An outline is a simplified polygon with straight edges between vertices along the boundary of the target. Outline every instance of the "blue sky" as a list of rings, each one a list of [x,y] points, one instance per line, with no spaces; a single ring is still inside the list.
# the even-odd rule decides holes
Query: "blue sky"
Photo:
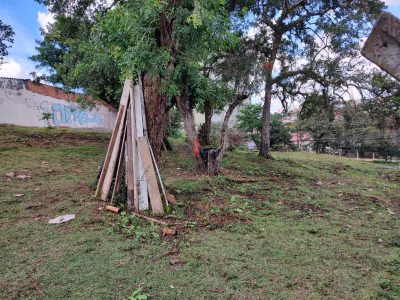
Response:
[[[7,24],[11,25],[15,32],[15,41],[13,46],[9,51],[9,55],[6,59],[6,61],[0,68],[0,77],[27,78],[31,78],[29,72],[36,71],[35,64],[27,58],[35,54],[35,40],[40,39],[40,27],[44,27],[47,22],[51,21],[52,17],[47,11],[45,7],[39,5],[33,0],[0,0],[0,19]],[[385,0],[388,6],[387,10],[400,18],[400,0]],[[274,102],[273,107],[274,112],[279,110],[279,104]]]

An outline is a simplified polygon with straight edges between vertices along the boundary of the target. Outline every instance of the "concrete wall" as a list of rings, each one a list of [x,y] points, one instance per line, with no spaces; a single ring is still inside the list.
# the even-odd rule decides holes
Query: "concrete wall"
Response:
[[[42,127],[47,127],[47,121],[43,120],[43,113],[51,113],[50,125],[57,127],[92,128],[111,131],[114,125],[116,117],[116,111],[111,107],[99,101],[95,101],[95,107],[91,109],[83,109],[75,102],[78,96],[75,94],[66,94],[62,90],[46,85],[40,84],[36,84],[29,80],[5,78],[0,78],[0,124],[11,124],[23,126]]]

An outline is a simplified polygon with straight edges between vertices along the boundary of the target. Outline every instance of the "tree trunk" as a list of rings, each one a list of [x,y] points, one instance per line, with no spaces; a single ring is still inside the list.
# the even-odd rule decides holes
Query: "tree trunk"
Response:
[[[261,139],[259,155],[263,157],[270,158],[268,159],[272,158],[270,147],[270,116],[272,92],[272,85],[271,83],[267,81],[266,84],[265,91],[265,95],[263,107],[262,118],[262,126]]]
[[[194,160],[196,164],[196,168],[198,172],[202,173],[205,171],[205,167],[204,162],[200,154],[200,146],[195,129],[195,125],[193,113],[190,104],[190,97],[189,99],[187,88],[183,94],[176,97],[176,102],[178,110],[181,115],[188,141],[189,148],[192,154]]]
[[[222,159],[224,153],[229,147],[229,121],[232,114],[235,108],[239,105],[246,99],[248,98],[248,95],[237,95],[236,100],[229,105],[222,124],[220,136],[220,146],[214,153],[212,152],[208,154],[207,165],[207,171],[208,175],[213,176],[218,175],[219,171],[219,164]]]
[[[146,73],[143,77],[143,82],[144,102],[146,115],[147,129],[148,136],[149,142],[153,150],[155,158],[158,160],[161,155],[161,150],[165,133],[166,113],[167,99],[166,95],[159,93],[161,82],[160,77],[152,77]]]
[[[272,74],[277,55],[281,42],[282,38],[282,34],[275,34],[273,43],[271,51],[268,58],[267,63],[263,66],[266,72],[265,81],[265,95],[263,107],[262,118],[262,128],[259,155],[263,157],[271,159],[272,158],[270,146],[270,122],[271,120],[270,115],[272,95],[272,89],[274,84]]]
[[[206,145],[210,145],[211,143],[211,121],[213,112],[211,102],[210,100],[205,100],[204,106],[205,120],[205,139],[204,141]]]
[[[163,12],[161,12],[159,18],[158,26],[155,30],[155,34],[158,47],[163,48],[167,48],[171,53],[171,59],[168,63],[166,77],[162,78],[159,76],[152,76],[146,73],[142,74],[142,82],[147,125],[147,130],[149,141],[154,153],[156,160],[160,159],[163,141],[166,131],[167,113],[166,115],[167,100],[167,96],[161,93],[162,87],[162,79],[167,79],[173,72],[175,68],[174,59],[174,54],[176,54],[176,45],[172,35],[174,22]]]

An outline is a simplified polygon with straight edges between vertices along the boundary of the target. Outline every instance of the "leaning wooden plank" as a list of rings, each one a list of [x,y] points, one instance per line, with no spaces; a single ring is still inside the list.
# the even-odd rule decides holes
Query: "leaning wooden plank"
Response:
[[[153,213],[158,214],[163,214],[164,212],[161,198],[157,182],[157,180],[154,168],[152,161],[147,139],[146,137],[138,137],[137,142],[139,151],[139,155],[141,156],[146,179],[147,181],[149,195],[150,201],[152,208]]]
[[[132,80],[125,80],[122,94],[120,102],[120,108],[122,111],[122,121],[117,128],[117,133],[114,145],[111,154],[110,159],[106,173],[104,179],[103,185],[101,191],[101,199],[106,200],[111,187],[112,181],[114,174],[117,159],[120,148],[122,132],[124,125],[126,113],[126,108],[129,102],[130,88],[132,84]]]
[[[127,130],[126,121],[125,123],[124,129],[123,133],[121,150],[120,151],[118,160],[118,164],[115,178],[114,185],[111,198],[111,204],[113,204],[116,192],[119,190],[121,177],[122,175],[123,165],[125,153],[125,149],[126,131]]]
[[[132,85],[132,81],[127,79],[128,80],[125,80],[122,94],[121,96],[120,105],[123,105],[127,107],[128,105],[129,98],[130,94],[130,90]]]
[[[127,193],[127,209],[130,210],[133,208],[134,202],[134,188],[135,184],[134,177],[134,165],[132,153],[133,140],[132,139],[132,128],[131,109],[129,105],[127,112],[127,128],[126,151],[126,171]]]
[[[123,117],[123,110],[122,108],[128,104],[130,88],[132,84],[131,80],[126,80],[124,84],[123,91],[120,102],[120,106],[118,112],[111,139],[108,148],[99,179],[96,190],[95,195],[96,197],[100,197],[102,195],[102,191],[104,180],[108,170],[110,161],[114,146],[121,124]]]
[[[116,165],[116,163],[118,155],[120,149],[122,133],[125,121],[126,112],[126,108],[123,104],[120,107],[122,111],[122,119],[123,121],[119,124],[114,145],[114,146],[112,150],[108,167],[107,172],[106,172],[103,184],[101,191],[101,198],[102,200],[106,200],[108,196],[112,182]]]
[[[137,179],[139,186],[139,210],[141,211],[150,209],[149,208],[148,193],[148,189],[143,167],[141,156],[137,154],[136,165],[137,165],[136,172]],[[135,85],[134,90],[134,94],[133,98],[135,105],[135,114],[136,134],[136,138],[144,136],[143,125],[143,119],[141,103],[140,94],[140,90],[138,85]]]
[[[162,193],[163,194],[166,205],[167,206],[169,206],[166,193],[165,190],[162,180],[161,175],[159,171],[157,163],[155,159],[155,157],[151,146],[150,144],[148,145],[150,150],[151,156],[154,166],[157,176],[160,187],[161,187]]]
[[[144,136],[148,136],[147,131],[147,123],[145,111],[144,100],[143,85],[142,81],[141,76],[139,76],[138,93],[140,102],[142,118],[142,122],[143,128]]]
[[[135,87],[131,86],[130,91],[130,96],[131,102],[130,109],[131,129],[132,151],[131,156],[132,154],[133,174],[132,173],[133,180],[133,184],[134,206],[136,211],[139,211],[139,199],[138,186],[137,175],[136,177],[137,172],[136,169],[138,168],[137,157],[136,133],[135,109],[134,100],[134,88]]]
[[[118,111],[115,125],[112,134],[108,147],[108,149],[104,161],[102,169],[97,186],[95,194],[96,198],[101,196],[101,192],[106,174],[108,169],[112,153],[117,136],[118,132],[123,116],[123,110],[122,106],[121,106]]]

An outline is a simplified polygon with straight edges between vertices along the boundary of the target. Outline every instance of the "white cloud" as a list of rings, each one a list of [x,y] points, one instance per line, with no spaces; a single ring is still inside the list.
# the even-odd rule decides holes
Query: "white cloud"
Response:
[[[20,78],[24,79],[28,79],[33,77],[29,74],[34,71],[39,75],[43,74],[41,70],[36,70],[34,65],[28,58],[22,57],[13,56],[5,57],[5,62],[0,65],[0,77]]]
[[[396,7],[400,7],[400,1],[398,0],[385,0],[385,4],[389,6]]]
[[[19,78],[22,76],[22,67],[20,63],[19,63],[14,59],[10,59],[1,65],[0,66],[0,77],[4,77]]]
[[[40,27],[44,29],[47,33],[47,26],[50,24],[54,23],[55,19],[53,14],[49,12],[43,12],[39,11],[37,17],[37,22],[39,23]]]

